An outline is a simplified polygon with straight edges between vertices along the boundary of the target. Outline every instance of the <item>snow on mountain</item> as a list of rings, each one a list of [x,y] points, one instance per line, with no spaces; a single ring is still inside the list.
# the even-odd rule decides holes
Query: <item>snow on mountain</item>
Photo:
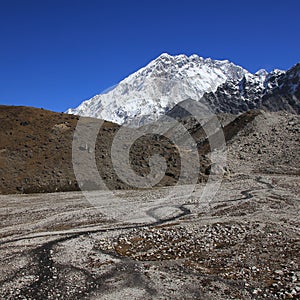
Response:
[[[164,53],[141,69],[126,78],[113,88],[104,93],[97,95],[90,99],[85,101],[76,108],[67,110],[68,113],[99,118],[121,124],[137,123],[142,124],[156,119],[170,110],[178,103],[188,98],[196,100],[200,100],[203,95],[208,92],[215,92],[219,86],[227,81],[239,81],[244,77],[255,76],[246,70],[226,60],[221,61],[208,58],[205,59],[194,54],[190,56],[182,55],[172,56],[166,53]],[[260,71],[256,76],[261,83],[263,78],[268,76],[266,72]]]
[[[285,110],[286,111],[297,114],[300,114],[300,62],[285,72],[279,71],[268,79],[273,83],[273,88],[265,93],[262,98],[262,107],[268,110],[273,111]]]
[[[269,73],[260,70],[254,74],[246,73],[241,80],[229,80],[219,86],[216,91],[207,93],[203,97],[202,101],[205,101],[210,108],[216,112],[227,112],[237,114],[252,109],[265,109],[271,111],[285,110],[293,113],[300,114],[300,62],[286,72],[281,70],[276,69]]]

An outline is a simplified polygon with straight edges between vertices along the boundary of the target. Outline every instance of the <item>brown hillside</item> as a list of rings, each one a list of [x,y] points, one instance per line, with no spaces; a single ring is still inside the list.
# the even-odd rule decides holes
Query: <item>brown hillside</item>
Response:
[[[72,159],[72,146],[73,136],[79,117],[62,113],[57,113],[41,109],[26,107],[0,106],[0,122],[1,126],[0,139],[0,193],[26,193],[41,192],[70,191],[79,189],[73,170]],[[130,156],[133,170],[141,176],[145,176],[150,172],[149,157],[155,153],[162,155],[166,159],[168,168],[165,176],[158,185],[171,185],[177,182],[180,171],[180,159],[176,146],[171,144],[167,139],[156,136],[147,136],[137,140],[131,149]],[[96,147],[96,159],[99,173],[109,188],[114,189],[126,189],[130,187],[119,179],[113,170],[110,151],[114,135],[119,129],[118,125],[105,121],[99,132]],[[205,178],[209,165],[209,160],[202,156],[200,180]],[[87,182],[80,182],[80,187],[95,189],[99,186],[97,182]],[[92,123],[94,119],[84,118],[87,124]],[[89,149],[82,149],[83,152]]]
[[[57,191],[77,189],[71,162],[72,146],[71,142],[74,129],[76,125],[78,117],[70,115],[56,113],[40,109],[25,107],[20,107],[0,106],[0,122],[1,126],[0,139],[0,192],[3,193]]]
[[[83,179],[78,183],[74,174],[72,159],[72,146],[74,131],[80,117],[61,113],[57,113],[37,108],[25,107],[0,106],[0,194],[66,191],[103,188],[94,175],[96,170],[83,169]],[[299,174],[299,116],[282,113],[266,113],[259,111],[250,111],[236,118],[224,115],[218,116],[223,124],[223,130],[228,150],[227,169],[219,172],[238,172],[242,169],[246,168],[255,172],[259,170],[265,172],[291,174]],[[150,172],[150,158],[157,153],[165,159],[167,167],[165,175],[155,186],[163,186],[177,184],[181,171],[182,158],[191,154],[190,149],[181,149],[165,137],[151,134],[142,136],[131,145],[129,157],[132,169],[141,177],[146,177]],[[85,142],[79,145],[79,155],[86,156],[89,161],[95,153],[97,170],[109,189],[128,189],[133,187],[123,182],[115,173],[111,159],[111,147],[115,136],[121,126],[108,122],[104,122],[99,131],[96,142],[96,149],[91,149]],[[205,181],[210,171],[210,161],[207,157],[210,151],[210,146],[201,125],[191,119],[183,119],[182,123],[193,138],[198,148],[200,163],[198,181]],[[83,118],[87,131],[97,120],[90,118]],[[127,129],[121,138],[126,142],[126,134],[135,134],[135,129]],[[210,137],[218,145],[219,131]],[[184,183],[190,183],[191,176],[185,175]],[[188,170],[194,167],[192,160],[188,165]],[[185,140],[185,135],[179,135],[181,140]]]

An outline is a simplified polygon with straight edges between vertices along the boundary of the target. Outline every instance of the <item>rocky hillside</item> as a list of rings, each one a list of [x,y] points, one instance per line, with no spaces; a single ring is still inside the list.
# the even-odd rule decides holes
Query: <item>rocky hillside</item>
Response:
[[[74,175],[72,159],[72,148],[73,136],[79,117],[72,115],[54,112],[28,107],[20,107],[0,106],[0,122],[1,126],[0,137],[0,193],[25,193],[79,190],[79,187],[89,189],[99,188],[98,183],[93,180],[83,180],[78,183]],[[135,142],[130,152],[130,160],[133,170],[140,176],[146,176],[150,171],[149,157],[155,153],[163,156],[167,162],[166,174],[158,184],[162,186],[176,184],[180,171],[180,160],[176,146],[165,138],[153,135],[142,137]],[[111,159],[111,147],[114,137],[120,126],[109,122],[104,122],[97,137],[95,154],[98,171],[108,187],[112,189],[126,189],[131,188],[120,180],[114,171]],[[205,180],[209,169],[209,160],[205,157],[201,157],[201,172],[198,180]],[[89,152],[88,146],[84,143],[76,149],[83,154]],[[87,118],[83,119],[87,126],[92,126],[96,119]]]
[[[300,152],[299,148],[300,140],[300,116],[281,111],[277,112],[263,112],[258,115],[233,137],[231,141],[227,144],[228,148],[228,164],[233,173],[258,173],[273,174],[300,175]]]
[[[298,114],[300,110],[299,98],[300,88],[299,80],[300,76],[300,62],[288,71],[274,70],[269,73],[264,70],[260,70],[254,74],[226,60],[220,61],[209,58],[205,59],[196,55],[189,56],[183,55],[172,56],[164,53],[144,67],[129,76],[108,91],[83,102],[76,109],[69,109],[67,113],[98,118],[117,123],[139,127],[154,121],[167,114],[183,101],[190,99],[197,101],[216,113],[224,112],[238,114],[253,109],[264,109],[270,111],[284,110]]]
[[[78,190],[82,188],[91,189],[99,188],[99,183],[94,180],[93,174],[87,174],[91,179],[76,181],[72,159],[72,146],[74,130],[78,122],[78,117],[73,115],[56,113],[44,110],[27,107],[18,107],[0,106],[0,121],[1,125],[0,140],[0,193],[24,193]],[[276,113],[267,113],[259,111],[251,111],[237,117],[229,114],[219,114],[228,148],[228,166],[220,172],[235,174],[245,167],[251,172],[259,171],[264,173],[293,174],[299,174],[299,131],[299,116],[282,112]],[[144,177],[150,173],[150,157],[157,154],[163,157],[167,163],[165,175],[156,185],[163,186],[176,184],[179,178],[181,170],[181,154],[186,152],[165,137],[154,134],[149,134],[140,137],[130,148],[130,163],[132,168],[137,175]],[[111,158],[111,147],[120,126],[109,122],[104,122],[96,139],[95,157],[98,170],[107,187],[111,189],[127,189],[131,187],[120,179],[114,170]],[[198,177],[198,181],[205,181],[210,173],[211,163],[209,158],[210,146],[202,126],[193,117],[187,117],[179,121],[192,136],[198,148],[200,169]],[[83,156],[92,152],[87,144],[81,143],[77,149]],[[83,118],[87,126],[92,126],[96,119],[88,118]],[[128,136],[136,129],[126,129]],[[186,183],[190,182],[187,176]],[[218,137],[218,131],[214,136]],[[126,141],[127,137],[122,137]]]
[[[299,63],[286,72],[275,70],[269,74],[263,73],[258,73],[254,75],[250,74],[246,74],[240,81],[235,80],[235,81],[230,80],[219,86],[215,92],[206,93],[201,101],[207,103],[210,108],[217,113],[222,112],[234,113],[235,114],[247,111],[253,109],[264,109],[270,111],[277,111],[284,110],[293,113],[300,114],[300,63]]]

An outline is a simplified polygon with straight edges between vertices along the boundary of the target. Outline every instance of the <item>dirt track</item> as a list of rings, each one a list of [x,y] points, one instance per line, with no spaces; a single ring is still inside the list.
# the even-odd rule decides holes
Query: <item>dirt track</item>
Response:
[[[189,199],[179,196],[170,200],[167,196],[171,187],[146,191],[118,191],[121,207],[111,204],[108,192],[90,192],[89,199],[97,199],[99,206],[96,210],[79,192],[48,194],[1,196],[1,242],[0,246],[1,260],[1,299],[201,299],[295,299],[300,296],[300,237],[299,224],[300,202],[298,190],[299,178],[295,176],[269,176],[261,174],[250,176],[238,174],[223,182],[221,188],[209,206],[199,201],[203,186],[199,185]],[[182,186],[183,195],[187,187]]]

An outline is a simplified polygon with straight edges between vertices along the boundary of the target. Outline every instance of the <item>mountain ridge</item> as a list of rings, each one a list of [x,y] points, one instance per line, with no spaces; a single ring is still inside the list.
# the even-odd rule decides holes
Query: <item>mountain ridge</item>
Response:
[[[174,107],[179,102],[188,98],[199,100],[203,96],[205,92],[216,90],[219,85],[230,79],[234,80],[241,79],[248,71],[226,60],[214,60],[210,58],[205,59],[195,54],[190,56],[182,55],[173,56],[164,53],[157,58],[149,63],[144,67],[122,80],[116,87],[103,94],[96,95],[90,99],[85,101],[75,109],[68,109],[67,113],[99,118],[121,124],[129,123],[137,117],[150,120],[155,120],[162,115]]]
[[[206,93],[204,96],[204,101],[217,113],[224,112],[238,114],[253,109],[264,109],[270,111],[274,111],[285,110],[292,113],[299,114],[300,112],[300,62],[287,71],[275,70],[271,72],[266,76],[264,82],[255,77],[257,75],[246,75],[239,81],[228,81],[218,87],[215,92]]]
[[[140,126],[155,120],[166,114],[181,102],[190,99],[201,102],[215,113],[224,112],[238,114],[251,109],[265,109],[273,111],[282,109],[294,113],[299,113],[299,97],[298,93],[299,87],[299,63],[287,71],[275,69],[269,73],[262,69],[253,74],[240,66],[226,60],[214,60],[210,58],[204,58],[195,54],[188,56],[182,54],[174,56],[164,53],[145,66],[127,77],[114,87],[83,102],[76,109],[68,109],[66,113],[98,118],[124,125]]]

